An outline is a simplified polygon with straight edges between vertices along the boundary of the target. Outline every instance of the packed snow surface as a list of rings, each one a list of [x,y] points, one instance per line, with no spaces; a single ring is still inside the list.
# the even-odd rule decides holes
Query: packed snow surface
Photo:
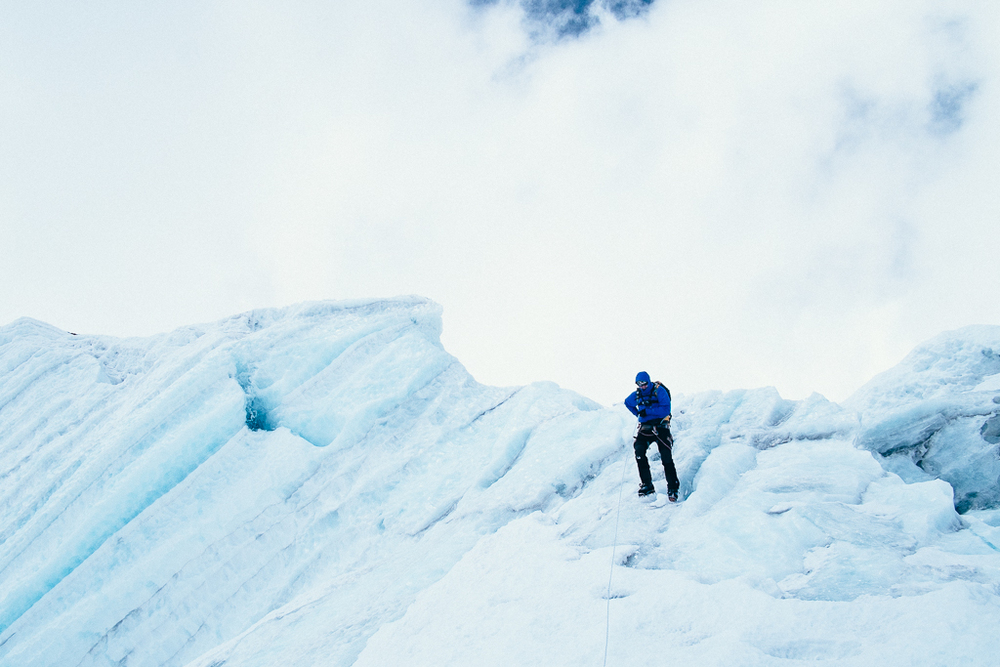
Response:
[[[932,340],[839,406],[817,395],[802,401],[783,400],[773,388],[684,396],[674,387],[674,456],[682,482],[682,503],[640,502],[631,445],[634,420],[621,404],[606,408],[547,382],[512,389],[481,386],[441,347],[439,306],[414,297],[382,301],[318,303],[255,312],[146,339],[76,336],[26,318],[0,328],[0,665],[255,666],[603,665],[652,665],[797,665],[821,661],[841,665],[993,665],[1000,650],[1000,458],[1000,326],[963,329]],[[664,490],[662,470],[654,459],[654,481]]]

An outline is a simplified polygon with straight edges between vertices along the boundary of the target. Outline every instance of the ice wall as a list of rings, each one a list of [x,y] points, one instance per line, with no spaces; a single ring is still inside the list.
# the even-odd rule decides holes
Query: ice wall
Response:
[[[3,546],[0,556],[0,658],[7,664],[89,664],[180,665],[259,622],[278,623],[314,608],[336,631],[320,655],[347,665],[375,624],[400,612],[414,592],[441,575],[479,535],[578,486],[590,467],[614,451],[620,423],[614,416],[610,441],[587,432],[569,434],[566,452],[486,511],[477,505],[523,454],[535,432],[565,414],[597,409],[593,402],[549,386],[503,389],[479,386],[440,345],[440,308],[424,299],[307,305],[248,313],[217,324],[190,327],[144,340],[71,335],[27,319],[0,329],[0,503]],[[447,538],[423,539],[455,512],[476,515],[447,531]],[[588,424],[597,434],[606,415]]]
[[[257,311],[143,340],[73,335],[28,319],[0,328],[0,666],[14,665],[294,665],[591,664],[603,648],[606,609],[611,612],[611,664],[647,663],[646,641],[692,664],[798,664],[799,660],[837,660],[839,664],[990,664],[1000,641],[969,634],[1000,624],[1000,523],[988,454],[996,452],[999,328],[966,330],[937,339],[840,406],[815,395],[803,401],[785,401],[772,388],[685,396],[675,387],[675,455],[685,501],[656,511],[634,498],[635,472],[629,445],[634,421],[621,405],[605,408],[547,382],[514,389],[479,386],[440,345],[441,308],[414,296],[382,301],[311,304]],[[605,589],[613,549],[616,584],[609,603]],[[926,627],[919,620],[942,612],[951,623]]]

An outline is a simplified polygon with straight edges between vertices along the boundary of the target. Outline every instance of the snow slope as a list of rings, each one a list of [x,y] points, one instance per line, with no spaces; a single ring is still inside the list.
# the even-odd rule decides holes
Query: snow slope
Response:
[[[607,636],[608,664],[794,665],[823,659],[846,665],[988,665],[1000,649],[1000,512],[984,461],[995,452],[1000,389],[991,351],[1000,348],[1000,327],[965,330],[936,339],[839,407],[818,396],[787,402],[772,389],[675,396],[675,454],[685,502],[656,509],[637,500],[630,448],[633,420],[621,405],[607,408],[546,382],[516,389],[479,386],[440,345],[441,309],[427,300],[413,297],[371,302],[317,303],[259,311],[146,339],[74,336],[30,319],[0,328],[0,665],[575,665],[602,664]],[[963,490],[956,513],[952,485]]]

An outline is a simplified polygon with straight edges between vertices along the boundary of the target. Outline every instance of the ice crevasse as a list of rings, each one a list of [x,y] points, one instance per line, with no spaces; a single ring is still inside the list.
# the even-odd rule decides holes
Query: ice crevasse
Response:
[[[441,309],[424,298],[314,303],[262,310],[141,340],[75,335],[26,318],[0,328],[0,665],[584,665],[608,651],[608,663],[789,665],[822,660],[843,664],[992,664],[1000,646],[1000,492],[997,487],[1000,410],[1000,327],[968,328],[930,341],[840,406],[817,396],[789,402],[771,388],[684,395],[675,386],[675,455],[685,501],[657,510],[635,499],[630,446],[633,419],[621,405],[606,407],[550,383],[499,389],[478,384],[440,344]]]

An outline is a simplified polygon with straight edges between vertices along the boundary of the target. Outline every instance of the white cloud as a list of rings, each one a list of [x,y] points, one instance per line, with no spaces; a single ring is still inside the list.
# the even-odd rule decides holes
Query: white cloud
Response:
[[[37,9],[5,10],[0,139],[13,159],[0,167],[0,215],[5,222],[0,280],[17,288],[0,307],[0,321],[28,314],[70,328],[109,333],[147,333],[252,307],[312,299],[422,293],[445,304],[445,344],[481,381],[506,384],[551,379],[608,403],[627,392],[634,372],[644,367],[679,391],[772,384],[791,397],[817,390],[837,400],[940,329],[1000,320],[995,302],[997,195],[997,10],[972,3],[657,2],[646,16],[619,23],[605,13],[600,26],[577,39],[532,45],[513,1],[479,9],[451,0],[438,2],[251,3],[207,9],[177,5],[113,18],[80,8],[59,17],[40,17]]]

